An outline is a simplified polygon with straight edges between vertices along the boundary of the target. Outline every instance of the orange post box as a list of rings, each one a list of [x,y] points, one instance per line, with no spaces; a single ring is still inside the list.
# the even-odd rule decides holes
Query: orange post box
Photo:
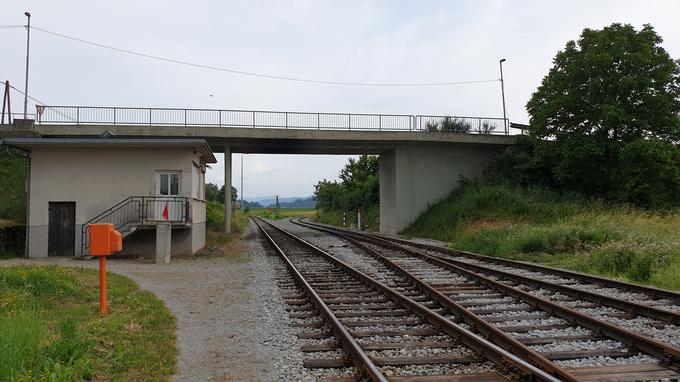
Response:
[[[100,312],[106,315],[108,311],[106,297],[106,257],[114,253],[122,251],[122,236],[119,232],[115,230],[112,224],[91,224],[89,227],[90,243],[90,255],[99,258],[100,294]]]
[[[92,224],[89,226],[90,242],[90,255],[95,257],[104,256],[108,256],[114,253],[122,251],[122,237],[120,233],[114,229],[113,224]]]

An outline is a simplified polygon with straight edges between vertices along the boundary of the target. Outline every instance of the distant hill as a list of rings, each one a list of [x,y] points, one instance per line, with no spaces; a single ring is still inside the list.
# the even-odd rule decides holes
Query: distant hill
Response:
[[[316,208],[316,201],[314,197],[310,196],[305,198],[299,198],[293,201],[285,202],[280,202],[280,208]],[[272,207],[275,205],[269,205]]]
[[[279,197],[279,203],[281,208],[315,208],[316,202],[313,196],[307,196],[301,197]],[[247,198],[246,197],[246,201],[250,203],[258,203],[262,206],[267,207],[275,207],[276,201],[275,196],[263,196],[265,197]]]
[[[246,200],[244,202],[244,206],[247,208],[263,208],[264,206],[257,202],[250,202]],[[236,208],[240,208],[240,200],[237,200],[234,204],[238,207]]]

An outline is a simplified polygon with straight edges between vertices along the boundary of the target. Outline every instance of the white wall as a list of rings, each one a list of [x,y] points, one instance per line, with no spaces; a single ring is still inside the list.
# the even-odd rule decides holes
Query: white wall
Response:
[[[53,201],[76,201],[76,254],[80,249],[80,228],[83,223],[130,196],[152,196],[156,194],[157,171],[163,170],[181,171],[180,190],[181,196],[192,197],[192,171],[194,155],[191,148],[129,147],[36,147],[31,150],[31,186],[29,224],[29,257],[43,257],[47,255],[48,202]],[[205,203],[191,198],[191,217],[195,218],[199,224],[205,222]],[[202,243],[190,244],[189,248],[203,247]]]

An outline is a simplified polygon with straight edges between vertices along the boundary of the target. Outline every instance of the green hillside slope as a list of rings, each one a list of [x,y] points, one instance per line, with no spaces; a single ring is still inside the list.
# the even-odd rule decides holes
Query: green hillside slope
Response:
[[[491,256],[530,261],[674,289],[680,289],[680,211],[647,211],[623,205],[614,205],[573,195],[564,195],[541,189],[527,189],[489,181],[466,182],[451,195],[430,208],[402,233],[408,236],[430,238],[450,242],[452,247]]]

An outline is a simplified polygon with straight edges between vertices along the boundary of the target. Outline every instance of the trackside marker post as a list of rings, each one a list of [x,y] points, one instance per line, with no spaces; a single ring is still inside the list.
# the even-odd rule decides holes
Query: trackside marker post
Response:
[[[120,233],[114,229],[113,224],[91,224],[89,227],[90,243],[90,255],[99,258],[100,302],[100,313],[106,315],[108,311],[106,296],[106,257],[114,253],[122,251],[122,237]]]

